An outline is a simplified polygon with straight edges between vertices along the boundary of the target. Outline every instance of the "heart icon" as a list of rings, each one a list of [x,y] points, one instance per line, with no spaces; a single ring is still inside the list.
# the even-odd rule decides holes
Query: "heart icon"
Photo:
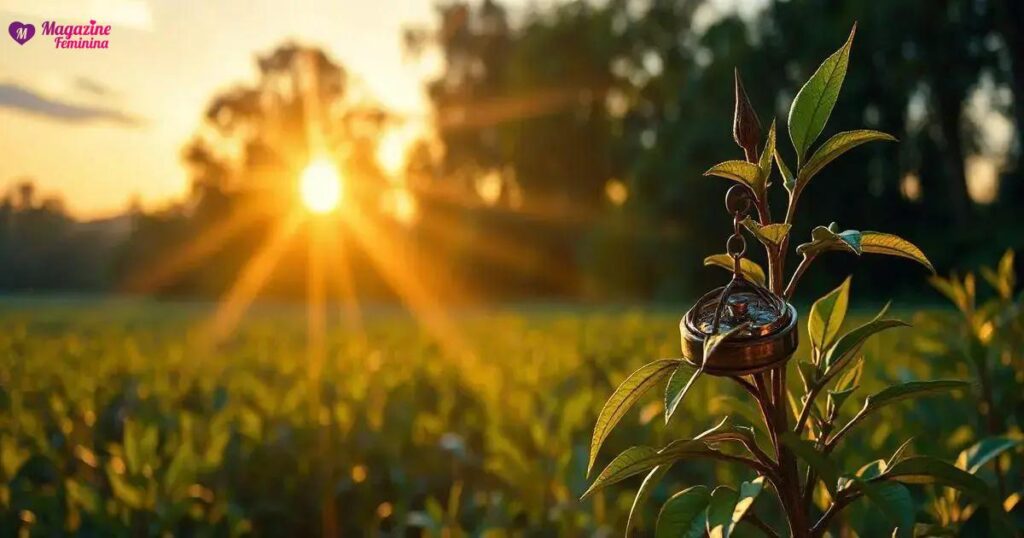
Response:
[[[23,45],[33,37],[35,33],[35,28],[33,24],[25,24],[17,21],[10,23],[8,30],[10,35],[19,45]]]

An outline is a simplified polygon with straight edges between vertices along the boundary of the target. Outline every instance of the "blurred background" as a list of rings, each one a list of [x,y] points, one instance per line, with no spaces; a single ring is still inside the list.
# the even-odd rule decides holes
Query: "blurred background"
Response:
[[[223,294],[293,204],[300,175],[320,153],[336,164],[346,194],[341,206],[355,206],[387,238],[365,237],[381,249],[398,248],[417,277],[441,279],[434,292],[442,302],[483,303],[499,300],[680,301],[722,280],[699,263],[703,256],[721,251],[729,220],[720,203],[727,183],[700,176],[713,163],[743,155],[730,139],[733,68],[740,69],[765,128],[773,117],[784,123],[791,98],[822,59],[836,49],[855,21],[860,24],[845,85],[825,134],[862,127],[893,133],[901,143],[868,146],[833,166],[808,192],[793,235],[800,241],[818,224],[895,232],[921,246],[941,272],[975,265],[1021,243],[1019,141],[1024,80],[1019,7],[1009,0],[871,3],[755,0],[457,3],[402,2],[281,5],[227,2],[186,6],[136,0],[108,0],[96,8],[114,27],[109,51],[55,50],[43,35],[22,48],[6,42],[0,101],[3,194],[0,289],[11,292],[136,293],[209,298]],[[855,265],[866,294],[928,298],[917,267],[866,258]],[[394,301],[394,292],[354,237],[338,223],[337,238],[349,247],[352,287],[361,301]],[[6,1],[8,18],[73,18],[84,9],[74,4]],[[306,292],[295,270],[274,271],[260,288],[268,295],[295,296]],[[281,267],[300,266],[307,249],[294,247],[276,257]],[[825,270],[804,287],[819,291],[841,277]],[[832,269],[853,261],[837,254]]]
[[[2,529],[13,533],[108,535],[285,535],[382,533],[568,535],[621,532],[632,497],[625,487],[580,504],[590,427],[602,402],[631,369],[650,359],[678,354],[676,322],[691,300],[725,281],[727,273],[703,267],[703,257],[721,252],[732,225],[722,203],[728,182],[701,176],[714,163],[743,156],[732,140],[733,72],[738,68],[764,128],[775,118],[784,127],[791,100],[803,83],[858,23],[846,81],[823,136],[862,127],[892,133],[900,143],[862,146],[831,165],[804,193],[792,235],[797,245],[819,224],[895,233],[919,245],[941,274],[969,272],[1024,244],[1024,174],[1020,133],[1024,127],[1024,5],[1014,0],[594,0],[350,1],[188,0],[0,0],[2,21],[34,22],[38,34],[22,47],[5,38],[0,48],[0,313],[4,320],[0,442]],[[866,348],[872,387],[896,379],[972,376],[962,350],[984,325],[952,313],[921,267],[905,260],[831,253],[805,277],[796,302],[806,305],[854,273],[854,309],[892,299],[919,327]],[[864,462],[900,444],[894,430],[919,434],[918,451],[951,457],[987,432],[1019,431],[1019,385],[1010,385],[1004,416],[992,426],[992,401],[954,400],[899,411],[843,458]],[[608,445],[618,448],[705,429],[715,415],[750,411],[709,382],[699,387],[689,419],[662,427],[656,397]],[[43,20],[80,24],[91,19],[112,26],[108,50],[59,49],[39,31]],[[664,501],[679,486],[738,474],[684,464],[651,499]],[[1012,254],[992,286],[978,295],[999,300],[1014,274]],[[1000,363],[1021,381],[1016,351]],[[779,212],[786,196],[776,175],[773,200]],[[787,134],[780,129],[780,152],[793,161]],[[914,493],[924,514],[931,498]]]

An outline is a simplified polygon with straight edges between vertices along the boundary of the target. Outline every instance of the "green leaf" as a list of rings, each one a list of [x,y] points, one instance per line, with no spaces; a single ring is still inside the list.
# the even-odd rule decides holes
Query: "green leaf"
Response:
[[[757,165],[746,161],[736,160],[731,160],[717,164],[705,172],[703,176],[716,176],[732,180],[747,186],[754,192],[755,196],[764,192],[760,185],[761,179],[761,172]]]
[[[877,321],[882,319],[888,312],[891,307],[891,301],[888,301],[880,310],[871,321]]]
[[[625,537],[630,538],[633,529],[637,526],[640,517],[640,512],[644,503],[649,497],[652,491],[657,484],[671,468],[670,464],[655,466],[645,478],[637,492],[630,510],[625,531]]]
[[[701,366],[694,371],[685,385],[682,389],[677,391],[678,381],[673,384],[673,381],[679,371],[678,368],[673,374],[666,389],[666,399],[667,403],[666,410],[665,419],[667,423],[683,399],[703,372],[705,364],[708,358],[712,357],[714,353],[723,342],[733,335],[748,328],[749,323],[743,323],[723,333],[714,334],[705,338],[703,349],[703,354]],[[669,399],[669,392],[673,393]]]
[[[867,499],[884,513],[891,522],[895,525],[898,530],[894,535],[900,537],[912,537],[915,520],[916,508],[908,488],[897,482],[883,481],[874,483],[863,483],[862,488]]]
[[[750,522],[750,520],[743,520],[735,526],[732,536],[736,538],[771,538],[776,535],[770,535],[761,528]]]
[[[971,314],[975,306],[976,298],[976,284],[974,275],[970,272],[964,278],[962,283],[955,274],[947,279],[939,276],[933,276],[929,278],[929,282],[939,291],[954,303],[960,312],[966,316]]]
[[[167,465],[165,473],[163,477],[163,487],[166,492],[176,492],[183,491],[190,485],[195,482],[197,470],[197,464],[196,457],[191,444],[181,444],[177,449],[169,465]]]
[[[864,230],[861,234],[861,248],[863,252],[903,257],[917,262],[925,266],[934,274],[935,270],[931,263],[920,249],[910,242],[892,234]]]
[[[859,387],[859,383],[863,370],[863,356],[853,364],[852,368],[846,369],[837,379],[834,389],[835,392],[839,392],[852,391]]]
[[[666,424],[671,417],[682,400],[680,396],[691,378],[691,376],[696,374],[697,369],[686,363],[679,365],[671,375],[666,386],[664,406]]]
[[[820,379],[820,373],[818,367],[808,362],[802,361],[798,361],[798,371],[804,386],[805,392],[808,392],[812,387],[816,386]]]
[[[741,484],[737,502],[733,511],[732,518],[732,522],[734,526],[739,523],[752,506],[754,502],[763,489],[765,478],[764,476],[760,476],[751,481],[746,481]]]
[[[740,425],[736,424],[731,421],[729,416],[727,416],[713,427],[694,437],[694,440],[698,440],[707,444],[709,448],[716,449],[719,443],[726,442],[737,442],[741,444],[745,447],[753,447],[757,445],[755,431],[753,427]]]
[[[663,506],[659,514],[654,538],[701,538],[704,533],[706,516],[705,512],[711,497],[706,486],[695,486],[674,494]]]
[[[839,338],[826,354],[824,362],[825,368],[825,373],[823,377],[823,382],[827,382],[840,373],[846,366],[860,351],[863,345],[870,336],[891,328],[909,326],[906,322],[895,319],[881,319],[877,318],[852,330]]]
[[[886,462],[886,469],[905,459],[904,454],[909,448],[913,438],[909,438],[903,442]]]
[[[808,323],[808,333],[813,347],[820,352],[830,346],[838,332],[847,312],[851,278],[847,277],[840,286],[816,301],[812,306]]]
[[[733,335],[748,329],[750,322],[745,322],[726,331],[710,335],[706,337],[703,346],[703,358],[702,362],[706,363],[708,359],[712,358],[719,347]]]
[[[773,119],[767,138],[766,144],[759,159],[758,165],[759,171],[759,179],[756,186],[755,195],[760,199],[764,199],[767,188],[770,184],[769,180],[772,167],[772,158],[775,151],[776,143],[776,123]]]
[[[774,159],[783,179],[785,187],[791,194],[795,188],[796,182],[793,174],[784,161],[776,148],[774,155]]]
[[[1014,448],[1021,444],[1021,440],[1004,436],[984,438],[967,449],[963,450],[959,455],[956,462],[957,467],[970,473],[975,474],[987,463],[1006,451]]]
[[[812,231],[812,241],[797,246],[797,253],[807,256],[814,256],[826,251],[836,250],[849,252],[860,256],[861,250],[861,233],[856,230],[839,231],[836,223],[831,223],[829,227],[817,226]]]
[[[702,374],[704,370],[703,365],[693,371],[685,385],[681,389],[674,393],[665,411],[665,421],[668,422],[684,398],[696,381]],[[676,377],[674,373],[672,377]]]
[[[657,466],[674,462],[685,457],[709,457],[721,454],[710,448],[705,442],[697,440],[676,440],[660,450],[643,446],[632,447],[619,454],[598,476],[590,487],[581,497],[582,499],[603,488],[638,474],[647,472]]]
[[[877,393],[867,397],[860,415],[866,415],[888,405],[907,399],[923,396],[943,393],[968,387],[969,383],[959,380],[932,380],[928,381],[916,381],[890,386]]]
[[[1016,274],[1014,270],[1014,258],[1015,252],[1011,249],[1007,249],[1005,252],[998,265],[998,275],[1001,280],[1007,281],[1006,285],[1011,291],[1015,287],[1016,279]]]
[[[648,390],[660,381],[672,373],[682,361],[675,359],[664,359],[649,363],[635,371],[619,386],[605,404],[598,417],[593,434],[588,465],[588,476],[601,446],[613,428],[635,402]]]
[[[749,216],[741,222],[758,240],[767,245],[774,246],[778,246],[788,234],[791,228],[791,224],[781,223],[776,223],[763,226]]]
[[[613,459],[611,463],[601,472],[595,481],[585,493],[581,496],[581,500],[589,496],[592,492],[640,473],[646,472],[661,464],[672,463],[669,459],[659,457],[659,452],[654,448],[643,446],[629,447]]]
[[[865,253],[882,254],[901,257],[913,260],[923,265],[934,273],[934,269],[930,262],[920,249],[908,241],[892,234],[870,231],[847,230],[840,232],[835,222],[826,227],[822,226],[815,227],[812,231],[812,241],[797,246],[797,253],[807,256],[814,256],[826,251],[836,250],[849,252],[858,255]],[[944,282],[932,280],[934,284],[942,291],[946,291],[942,286]]]
[[[851,481],[850,485],[859,487],[863,482],[877,478],[885,473],[891,467],[904,459],[903,454],[907,449],[912,439],[905,440],[888,460],[878,459],[868,463],[861,467],[854,475],[861,482]]]
[[[781,437],[782,442],[796,455],[806,462],[818,475],[824,483],[830,494],[834,497],[839,480],[840,474],[839,470],[832,461],[828,459],[827,455],[817,450],[811,442],[804,440],[791,432],[786,432]]]
[[[719,442],[726,441],[736,441],[753,444],[755,440],[753,428],[735,425],[730,421],[730,417],[727,416],[713,427],[695,437],[694,440],[699,440],[712,445]]]
[[[992,503],[995,507],[999,503],[983,480],[942,460],[925,456],[914,456],[903,460],[888,468],[877,480],[890,480],[912,484],[936,484],[956,489],[977,499]]]
[[[877,393],[866,398],[862,408],[840,431],[838,436],[847,431],[872,413],[888,405],[907,399],[917,397],[942,393],[967,387],[967,382],[956,380],[934,380],[928,381],[909,382],[888,387]],[[890,469],[894,466],[902,462],[902,454],[909,445],[910,439],[903,443],[886,464],[886,469]]]
[[[734,525],[732,516],[740,495],[734,490],[725,486],[718,486],[712,493],[707,509],[707,531],[710,538],[727,538],[731,535]]]
[[[740,264],[743,275],[750,280],[763,286],[766,281],[765,273],[761,266],[755,262],[742,258]],[[704,266],[717,266],[725,269],[731,272],[733,271],[733,258],[727,254],[717,254],[706,257],[704,260]]]
[[[817,139],[824,127],[837,100],[846,72],[851,48],[856,29],[855,24],[846,42],[840,49],[825,60],[800,90],[792,103],[788,119],[790,137],[797,154],[798,164],[803,162],[803,158],[811,144]]]
[[[847,151],[867,142],[878,140],[896,141],[896,137],[877,131],[869,130],[842,131],[833,136],[818,148],[799,171],[795,189],[797,193],[801,192],[813,177],[829,163]]]
[[[882,475],[888,467],[886,461],[881,459],[877,459],[862,466],[855,474],[856,477],[862,480],[870,480],[878,477]]]
[[[960,535],[957,529],[946,527],[936,524],[919,524],[916,524],[914,530],[915,536],[923,538],[955,538]]]
[[[100,513],[103,509],[106,499],[97,490],[85,483],[70,479],[66,479],[64,484],[69,504],[79,507],[85,512]]]
[[[848,398],[852,395],[856,388],[855,386],[844,390],[832,390],[828,392],[828,405],[829,413],[834,413],[837,415],[839,410]]]
[[[798,418],[801,411],[801,406],[797,399],[792,392],[786,390],[786,397],[790,411],[791,416],[794,420]]]
[[[118,473],[112,470],[108,467],[106,472],[114,497],[132,509],[141,510],[145,509],[150,505],[147,493],[143,486],[134,484],[130,477]]]
[[[142,459],[140,446],[141,430],[139,424],[133,420],[125,421],[123,432],[123,437],[124,459],[127,465],[128,470],[135,474],[142,466]]]
[[[992,287],[998,292],[1000,297],[1007,300],[1011,298],[1016,285],[1016,274],[1014,270],[1014,250],[1008,249],[1001,258],[999,263],[995,272],[987,268],[982,268],[982,274]]]

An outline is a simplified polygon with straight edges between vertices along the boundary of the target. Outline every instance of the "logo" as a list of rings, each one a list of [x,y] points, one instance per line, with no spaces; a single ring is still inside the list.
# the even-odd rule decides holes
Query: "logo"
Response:
[[[109,37],[111,33],[111,25],[98,24],[96,20],[89,20],[87,24],[62,24],[51,20],[42,22],[41,36],[52,36],[54,45],[58,49],[109,49]],[[36,27],[32,24],[15,21],[8,26],[9,34],[19,45],[23,45],[35,35]]]
[[[88,25],[81,24],[77,25],[65,25],[59,24],[54,21],[45,21],[42,25],[42,35],[54,36],[55,49],[78,49],[85,48],[92,49],[96,48],[105,49],[109,48],[109,37],[111,30],[111,25],[97,24],[97,20],[90,20]]]
[[[35,26],[32,24],[27,24],[16,21],[9,24],[8,31],[12,39],[20,45],[23,45],[33,37],[35,33]]]

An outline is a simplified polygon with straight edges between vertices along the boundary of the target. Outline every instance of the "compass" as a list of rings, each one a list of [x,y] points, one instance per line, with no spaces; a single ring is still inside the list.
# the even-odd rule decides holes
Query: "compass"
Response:
[[[746,243],[740,229],[741,223],[752,204],[749,191],[742,185],[731,187],[726,197],[726,207],[734,216],[734,234],[727,240],[727,252],[733,260],[733,274],[728,284],[706,293],[689,309],[680,322],[683,359],[713,375],[736,376],[752,374],[773,368],[786,362],[798,347],[797,313],[794,307],[778,295],[744,275],[740,262],[746,249]],[[711,335],[730,333],[716,348],[711,357],[704,357],[704,343]]]

